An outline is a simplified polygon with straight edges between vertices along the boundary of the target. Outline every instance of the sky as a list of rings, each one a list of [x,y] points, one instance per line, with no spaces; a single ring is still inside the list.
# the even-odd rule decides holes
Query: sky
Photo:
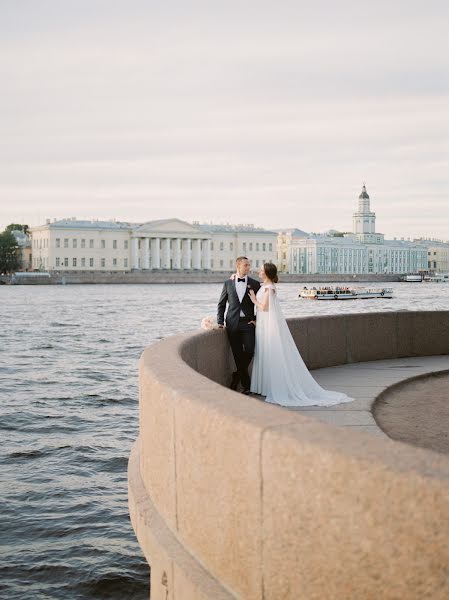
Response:
[[[105,0],[0,0],[0,229],[12,222],[42,224],[46,218],[113,218],[134,222],[175,217],[191,221],[253,224],[271,229],[295,227],[308,231],[350,230],[359,192],[365,181],[377,219],[377,230],[389,236],[449,238],[449,2],[432,0],[324,1],[282,0],[273,1]]]

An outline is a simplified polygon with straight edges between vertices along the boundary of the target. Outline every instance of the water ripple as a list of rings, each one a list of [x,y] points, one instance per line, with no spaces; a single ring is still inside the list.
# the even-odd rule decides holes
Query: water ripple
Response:
[[[2,441],[0,464],[0,488],[2,492],[0,567],[0,597],[15,600],[28,598],[51,599],[148,599],[149,571],[129,522],[127,503],[127,462],[131,446],[138,434],[137,366],[139,357],[145,346],[168,335],[198,327],[203,316],[214,315],[222,285],[99,285],[95,286],[2,286],[0,293],[2,328],[0,332],[0,433]],[[449,310],[449,286],[434,287],[424,284],[393,284],[396,298],[390,301],[316,302],[297,299],[299,285],[279,285],[279,296],[287,316],[418,309]]]

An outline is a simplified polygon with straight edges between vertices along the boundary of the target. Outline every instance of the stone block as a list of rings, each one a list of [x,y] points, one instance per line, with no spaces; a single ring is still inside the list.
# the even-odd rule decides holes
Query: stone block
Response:
[[[172,393],[166,385],[158,381],[150,367],[158,351],[157,344],[146,350],[140,362],[139,392],[140,396],[140,467],[143,481],[157,508],[172,528],[176,527],[175,463],[174,448],[174,417]]]
[[[399,598],[445,600],[448,594],[449,570],[449,552],[447,542],[449,531],[449,494],[446,482],[421,477],[413,470],[387,468],[387,453],[393,448],[392,443],[372,436],[368,452],[363,452],[363,439],[368,440],[367,434],[344,433],[336,429],[303,424],[272,429],[265,432],[262,445],[262,490],[264,590],[266,600],[329,600],[352,598],[395,600]],[[385,444],[385,461],[380,459]]]
[[[166,528],[150,499],[145,488],[141,477],[138,444],[136,444],[131,453],[128,469],[128,503],[131,521],[140,546],[146,559],[151,566],[151,600],[175,600],[173,593],[173,559],[174,555],[173,548],[163,540],[164,536],[161,532]]]
[[[262,592],[261,582],[260,477],[260,441],[264,427],[305,418],[277,407],[263,404],[256,400],[221,388],[222,394],[215,396],[204,390],[193,390],[190,398],[184,396],[176,407],[176,471],[178,526],[179,537],[210,572],[238,597],[248,600],[260,600]]]
[[[340,316],[327,316],[325,317],[313,317],[307,320],[308,346],[308,363],[306,363],[309,369],[315,369],[347,363],[346,338],[345,320]]]
[[[348,315],[345,316],[345,323],[347,334],[347,340],[348,362],[357,362],[395,358],[397,354],[396,323],[396,313],[368,313]]]
[[[430,311],[428,312],[416,312],[413,316],[413,354],[422,356],[448,354],[449,352],[449,313],[440,311]]]
[[[414,334],[414,312],[406,311],[396,312],[397,349],[397,358],[414,356],[413,344]]]

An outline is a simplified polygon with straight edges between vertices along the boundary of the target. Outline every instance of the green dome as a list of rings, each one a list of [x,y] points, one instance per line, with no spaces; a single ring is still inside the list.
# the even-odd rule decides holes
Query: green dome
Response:
[[[369,196],[366,190],[366,188],[364,184],[362,190],[362,191],[360,195],[359,194],[359,199],[369,199]]]

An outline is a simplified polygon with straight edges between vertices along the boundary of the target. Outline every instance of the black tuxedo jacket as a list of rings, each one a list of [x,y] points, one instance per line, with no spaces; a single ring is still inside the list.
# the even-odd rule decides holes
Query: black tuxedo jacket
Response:
[[[254,279],[247,277],[247,290],[243,298],[242,302],[240,302],[236,289],[235,281],[231,279],[226,280],[218,303],[217,318],[217,323],[223,326],[225,321],[224,317],[227,303],[228,309],[226,316],[226,327],[231,330],[236,330],[238,327],[241,309],[246,316],[251,320],[255,319],[255,306],[251,300],[249,294],[249,289],[253,289],[256,294],[260,288],[260,283]]]

